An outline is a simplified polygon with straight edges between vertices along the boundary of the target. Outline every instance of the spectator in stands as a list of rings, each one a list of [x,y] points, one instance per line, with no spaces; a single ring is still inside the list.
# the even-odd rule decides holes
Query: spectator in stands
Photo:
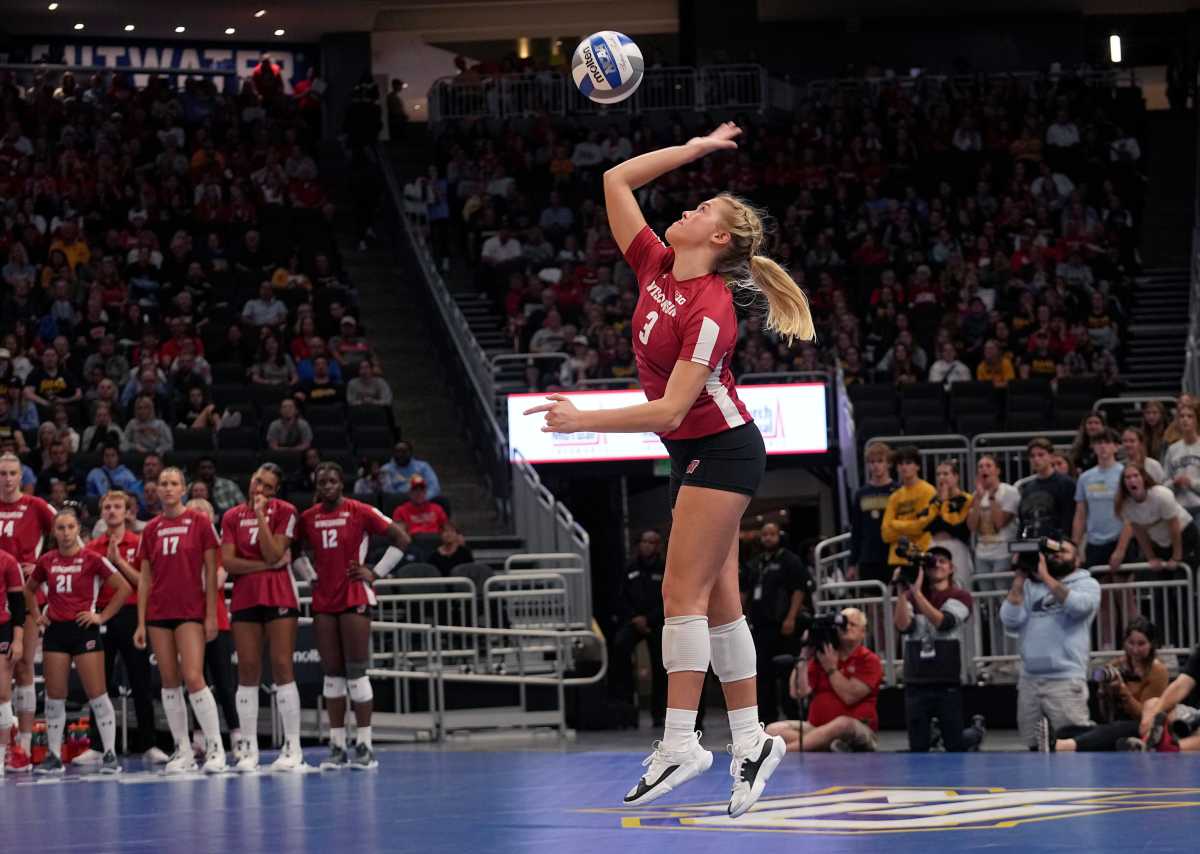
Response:
[[[199,386],[193,386],[187,390],[187,400],[181,410],[182,414],[177,425],[182,428],[214,431],[219,430],[223,422],[223,417],[209,397],[207,388]],[[235,414],[227,410],[224,417],[229,419],[228,426],[240,426],[241,413]]]
[[[934,503],[938,493],[935,487],[920,478],[920,451],[914,446],[908,445],[898,449],[893,457],[899,477],[899,486],[888,498],[881,526],[881,538],[890,545],[888,560],[889,565],[895,566],[907,562],[896,553],[896,545],[903,539],[907,539],[918,549],[925,550],[932,544],[932,537],[928,530],[938,511]]]
[[[365,359],[359,363],[357,376],[350,380],[346,388],[346,401],[351,406],[391,406],[393,399],[389,383],[383,377],[378,375],[372,360]]]
[[[426,480],[419,474],[413,474],[409,480],[408,500],[396,507],[393,513],[393,521],[403,523],[410,535],[427,534],[439,534],[448,517],[446,512],[439,504],[429,500]]]
[[[77,453],[80,445],[80,436],[70,424],[70,416],[65,405],[57,402],[52,409],[52,420],[58,438],[66,443],[72,454]]]
[[[25,439],[9,399],[6,395],[0,395],[0,439],[12,441],[18,455],[24,455],[28,450]]]
[[[83,497],[86,489],[86,480],[72,462],[69,449],[63,441],[55,440],[49,447],[49,459],[38,475],[36,486],[36,494],[48,500],[52,494],[52,488],[59,484],[63,490],[63,500]]]
[[[149,360],[139,367],[136,376],[132,376],[121,393],[120,400],[121,407],[127,410],[131,410],[136,398],[140,396],[150,396],[157,409],[165,412],[169,402],[166,384],[158,368]]]
[[[50,346],[42,352],[40,367],[34,369],[25,380],[24,397],[39,407],[40,411],[48,413],[55,402],[73,403],[82,399],[82,390],[77,381],[67,373],[59,364],[59,353]]]
[[[84,361],[83,376],[90,376],[95,368],[100,368],[105,375],[119,386],[127,382],[131,370],[129,362],[124,356],[116,351],[116,340],[114,335],[106,334],[101,338],[96,352],[92,354]]]
[[[353,493],[356,498],[373,504],[384,491],[383,486],[382,463],[377,459],[364,459],[360,468],[361,473],[355,483]]]
[[[888,548],[881,535],[882,521],[889,497],[898,486],[891,476],[892,450],[885,442],[869,442],[864,451],[868,477],[865,485],[855,492],[850,509],[850,550],[846,576],[851,580],[875,580],[886,584],[889,577]]]
[[[758,705],[760,716],[772,721],[779,715],[779,700],[773,662],[775,656],[795,652],[803,629],[802,612],[811,609],[815,585],[801,558],[782,545],[780,527],[772,521],[763,525],[759,536],[761,552],[741,567],[739,587],[743,592],[743,606],[758,652]]]
[[[270,281],[264,281],[259,286],[258,297],[247,302],[242,310],[241,319],[250,326],[257,327],[278,327],[283,325],[287,318],[287,307],[276,295]]]
[[[929,370],[928,381],[941,383],[948,389],[953,382],[970,381],[972,377],[969,369],[963,362],[958,359],[957,350],[952,341],[946,341],[941,348],[941,358],[933,363]]]
[[[428,562],[437,568],[442,576],[451,576],[454,568],[463,564],[475,562],[471,549],[467,547],[465,539],[453,522],[448,519],[443,524],[440,532],[441,538],[440,545],[428,556]]]
[[[973,495],[961,489],[961,480],[958,461],[951,457],[938,462],[936,473],[936,495],[934,502],[935,514],[927,529],[932,537],[932,543],[948,551],[960,580],[964,583],[973,573],[970,547],[970,529],[967,521],[973,501]]]
[[[226,510],[245,502],[245,497],[242,491],[235,481],[218,475],[215,458],[208,456],[203,456],[196,461],[193,473],[194,481],[206,484],[208,488],[208,499],[216,510],[218,516],[222,516]]]
[[[339,362],[345,371],[350,374],[356,374],[358,363],[371,357],[370,347],[365,337],[360,334],[357,321],[354,317],[347,315],[340,319],[340,334],[330,339],[329,346],[333,359]],[[337,382],[341,382],[340,376]]]
[[[1124,656],[1109,663],[1104,669],[1105,680],[1097,684],[1097,699],[1109,722],[1085,731],[1068,730],[1056,733],[1050,749],[1055,752],[1071,752],[1110,751],[1122,748],[1122,739],[1137,739],[1142,714],[1149,701],[1161,697],[1168,687],[1170,677],[1166,666],[1158,656],[1156,647],[1157,631],[1154,625],[1143,617],[1137,617],[1125,628],[1123,642]]]
[[[338,383],[343,382],[344,375],[338,362],[335,358],[331,358],[323,339],[315,335],[309,340],[308,347],[309,355],[296,364],[296,374],[299,382],[311,380],[314,374],[314,360],[323,357],[329,358],[329,370],[331,378]]]
[[[342,405],[345,401],[345,388],[338,382],[334,381],[330,371],[330,360],[325,357],[317,357],[313,359],[314,373],[311,379],[301,382],[293,395],[298,401],[312,405]]]
[[[651,665],[650,670],[652,688],[651,713],[654,726],[662,725],[666,708],[666,673],[662,665],[662,649],[661,636],[664,623],[662,596],[662,583],[665,572],[661,534],[653,529],[641,533],[633,560],[626,566],[619,585],[613,639],[612,677],[610,683],[613,695],[627,703],[635,694],[635,682],[632,658],[637,647],[644,639]]]
[[[1180,405],[1177,410],[1174,422],[1180,438],[1168,447],[1163,460],[1166,479],[1165,483],[1172,488],[1179,503],[1195,518],[1200,517],[1200,434],[1199,428],[1200,410],[1194,405]]]
[[[389,493],[409,493],[411,477],[419,475],[426,484],[426,495],[431,500],[437,499],[441,494],[440,484],[434,470],[428,462],[413,457],[413,445],[407,439],[395,442],[392,460],[384,465],[381,470],[383,491]]]
[[[1104,435],[1107,428],[1103,417],[1097,410],[1085,415],[1078,428],[1077,433],[1071,448],[1069,458],[1073,469],[1080,472],[1085,471],[1095,466],[1097,461],[1097,454],[1092,446],[1096,439]]]
[[[984,382],[991,382],[995,388],[1004,388],[1016,377],[1011,357],[1003,352],[999,342],[994,339],[988,339],[984,345],[982,359],[976,368],[976,380]]]
[[[1054,461],[1054,446],[1046,437],[1036,437],[1027,444],[1028,457],[1034,477],[1023,484],[1020,491],[1021,499],[1018,512],[1021,536],[1049,536],[1059,538],[1067,537],[1072,527],[1075,514],[1075,484],[1072,478],[1056,471]]]
[[[991,574],[1011,571],[1012,559],[1007,546],[1018,534],[1017,514],[1021,495],[1015,487],[1000,480],[999,468],[994,457],[985,453],[977,460],[974,499],[968,511],[967,526],[975,534],[974,574]],[[990,583],[987,589],[995,589]]]
[[[828,645],[816,651],[811,660],[803,653],[792,670],[789,686],[790,695],[799,702],[810,698],[807,721],[789,720],[779,721],[768,726],[767,733],[784,737],[789,751],[801,750],[805,752],[831,751],[835,752],[874,751],[877,747],[878,714],[877,709],[878,690],[884,676],[881,659],[864,645],[868,624],[866,615],[855,607],[841,610],[846,623],[839,631],[840,641],[837,648]]]
[[[1107,565],[1121,535],[1122,523],[1116,516],[1115,501],[1121,481],[1122,466],[1116,462],[1117,438],[1115,431],[1106,428],[1092,440],[1092,448],[1097,460],[1096,464],[1082,473],[1077,481],[1075,494],[1076,508],[1071,538],[1084,558],[1084,566]]]
[[[1148,455],[1146,438],[1143,430],[1137,427],[1127,427],[1122,431],[1121,440],[1125,463],[1143,468],[1150,479],[1155,484],[1164,484],[1166,479],[1164,470],[1161,463]]]
[[[173,433],[167,423],[157,416],[153,397],[148,394],[140,394],[134,402],[134,416],[125,427],[123,451],[163,454],[173,449]]]
[[[86,493],[88,497],[100,498],[110,491],[119,490],[134,493],[137,487],[137,479],[133,472],[121,463],[118,444],[108,444],[103,447],[100,465],[92,469],[86,477]]]
[[[936,545],[929,552],[936,562],[928,573],[919,568],[914,584],[907,584],[900,568],[896,569],[892,581],[898,588],[894,618],[894,626],[903,636],[903,659],[906,717],[910,752],[928,752],[931,746],[931,722],[935,716],[939,722],[946,752],[960,752],[966,749],[961,681],[963,646],[968,621],[973,611],[973,597],[954,582],[956,574],[962,575],[948,550]]]
[[[1008,631],[1018,633],[1021,670],[1018,686],[1018,728],[1023,741],[1033,750],[1049,738],[1043,719],[1048,719],[1051,730],[1056,731],[1069,727],[1091,727],[1086,676],[1090,646],[1090,626],[1099,607],[1100,587],[1085,569],[1078,569],[1078,554],[1073,543],[1065,540],[1060,551],[1048,556],[1039,553],[1036,575],[1031,577],[1017,566],[1013,584],[1000,610],[1000,618]]]
[[[279,417],[270,423],[267,434],[268,447],[273,450],[305,450],[311,446],[313,438],[312,429],[306,420],[300,416],[296,402],[289,398],[280,402]]]
[[[285,482],[285,486],[288,494],[299,493],[314,493],[316,489],[316,470],[322,461],[320,451],[313,446],[304,451],[301,457],[299,468],[289,476]]]
[[[1125,560],[1130,542],[1136,541],[1142,554],[1148,561],[1152,569],[1176,569],[1176,564],[1185,563],[1189,566],[1197,566],[1197,557],[1200,552],[1200,532],[1190,512],[1179,504],[1171,490],[1164,485],[1151,485],[1148,476],[1143,469],[1127,464],[1123,469],[1115,505],[1117,515],[1124,525],[1118,542],[1108,562],[1114,573]]]
[[[1146,451],[1149,457],[1161,460],[1167,447],[1164,436],[1168,423],[1168,418],[1166,408],[1162,402],[1157,400],[1143,402],[1141,409],[1141,427],[1146,439]]]

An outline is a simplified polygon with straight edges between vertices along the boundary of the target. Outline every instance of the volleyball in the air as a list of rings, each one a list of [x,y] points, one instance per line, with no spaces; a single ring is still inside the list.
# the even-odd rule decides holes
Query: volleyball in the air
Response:
[[[572,77],[580,92],[592,101],[602,104],[613,104],[624,100],[634,93],[642,81],[644,65],[641,51],[627,35],[613,31],[601,31],[584,38],[575,50],[572,61]]]

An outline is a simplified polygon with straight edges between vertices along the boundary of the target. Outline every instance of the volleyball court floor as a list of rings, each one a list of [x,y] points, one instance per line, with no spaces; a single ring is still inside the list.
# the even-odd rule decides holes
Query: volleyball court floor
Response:
[[[549,737],[503,742],[482,750],[471,744],[380,750],[378,770],[276,775],[166,778],[132,763],[115,779],[81,774],[72,768],[64,778],[46,781],[8,777],[0,781],[0,834],[5,850],[28,852],[262,852],[582,852],[728,852],[752,845],[755,854],[803,850],[907,854],[952,846],[953,850],[1024,851],[1194,851],[1200,824],[1200,767],[1193,757],[1176,754],[1039,754],[1020,752],[909,755],[904,753],[788,755],[755,810],[735,821],[725,815],[729,787],[728,756],[718,752],[710,772],[642,810],[621,807],[621,796],[636,780],[645,751],[588,749],[606,743],[604,737],[583,736],[568,745]],[[318,763],[325,749],[307,749],[308,762]]]

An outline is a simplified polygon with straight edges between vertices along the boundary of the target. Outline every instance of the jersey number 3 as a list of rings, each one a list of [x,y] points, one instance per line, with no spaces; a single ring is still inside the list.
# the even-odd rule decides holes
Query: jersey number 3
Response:
[[[659,313],[656,311],[649,311],[646,317],[646,321],[639,333],[639,340],[644,345],[648,344],[649,338],[652,331],[659,318]]]

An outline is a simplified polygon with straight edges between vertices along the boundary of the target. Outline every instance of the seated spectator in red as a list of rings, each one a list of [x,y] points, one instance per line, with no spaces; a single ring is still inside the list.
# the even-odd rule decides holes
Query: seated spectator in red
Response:
[[[410,534],[439,534],[449,519],[443,507],[427,498],[427,486],[424,476],[414,474],[409,481],[409,499],[394,510],[393,520],[404,524]]]

